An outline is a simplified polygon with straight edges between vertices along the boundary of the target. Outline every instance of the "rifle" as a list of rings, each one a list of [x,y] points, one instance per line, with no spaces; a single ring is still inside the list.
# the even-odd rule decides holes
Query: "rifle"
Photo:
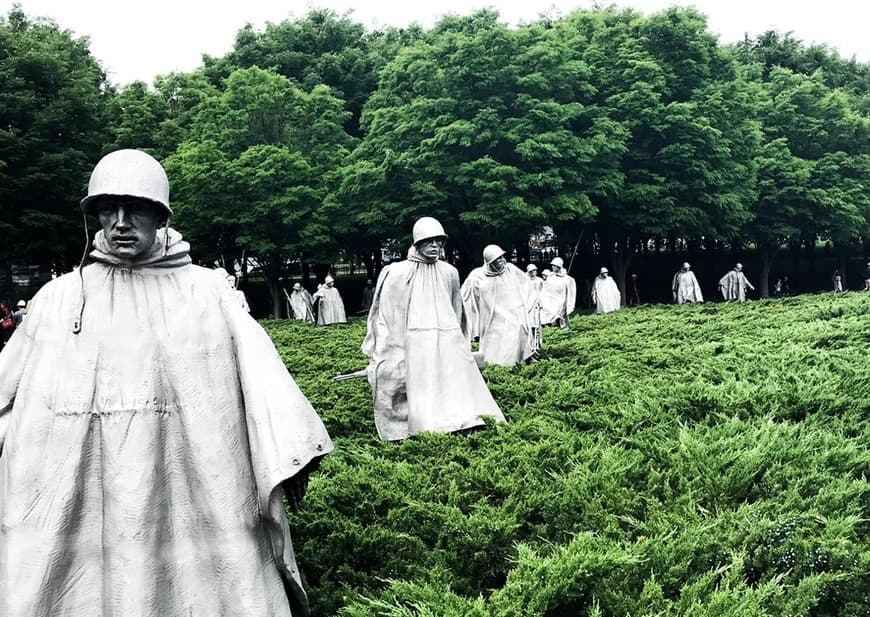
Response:
[[[335,375],[332,379],[334,381],[342,381],[355,379],[366,378],[367,376],[367,369],[362,369],[350,373],[342,374]]]

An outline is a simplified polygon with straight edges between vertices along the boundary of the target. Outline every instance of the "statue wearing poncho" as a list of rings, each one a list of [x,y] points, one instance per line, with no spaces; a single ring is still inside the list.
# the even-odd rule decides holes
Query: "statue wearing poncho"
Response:
[[[591,294],[591,298],[596,307],[595,312],[597,314],[607,313],[619,310],[621,305],[621,295],[615,281],[609,275],[607,268],[601,268],[600,274],[595,279],[592,286]]]
[[[340,324],[347,323],[346,313],[342,297],[334,286],[334,280],[331,276],[327,276],[323,286],[316,291],[312,298],[314,304],[317,308],[317,324],[321,325]]]
[[[187,245],[174,230],[159,231],[153,244],[134,263],[119,256],[99,231],[91,264],[48,283],[33,299],[30,314],[0,356],[0,611],[1,617],[299,617],[308,613],[284,511],[284,487],[291,489],[333,447],[322,423],[288,373],[266,333],[240,306],[226,282],[212,271],[191,265]]]
[[[569,317],[575,308],[576,298],[576,282],[564,269],[564,263],[561,257],[556,257],[550,262],[554,272],[544,279],[540,296],[541,305],[540,320],[542,324],[557,323],[561,329],[568,329],[570,324]]]
[[[385,267],[378,278],[362,350],[369,359],[367,374],[373,392],[376,429],[381,439],[390,441],[403,439],[422,431],[451,432],[483,424],[482,416],[489,416],[499,421],[505,421],[501,411],[489,392],[471,353],[467,340],[465,316],[461,299],[458,273],[454,267],[438,260],[438,255],[421,251],[416,243],[408,252],[408,259]]]
[[[742,264],[737,263],[734,268],[721,278],[718,284],[719,290],[725,300],[735,300],[741,302],[746,301],[746,291],[755,289],[748,280],[742,270]]]
[[[535,291],[527,275],[505,260],[503,250],[495,244],[484,248],[485,265],[481,274],[470,276],[463,285],[463,300],[468,312],[478,320],[477,330],[480,338],[480,350],[485,363],[512,366],[533,356],[535,340],[530,323],[531,308],[536,301]]]
[[[703,295],[695,274],[691,271],[689,263],[684,263],[680,271],[675,274],[672,280],[672,289],[674,301],[678,304],[689,303],[703,303]]]
[[[287,296],[289,312],[288,316],[294,319],[311,323],[315,322],[313,311],[313,300],[311,294],[299,283],[295,283],[292,292]]]

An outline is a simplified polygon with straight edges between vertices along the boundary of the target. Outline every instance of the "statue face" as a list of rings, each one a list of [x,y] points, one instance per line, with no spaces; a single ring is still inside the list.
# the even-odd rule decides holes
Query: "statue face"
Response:
[[[128,261],[133,261],[145,255],[154,243],[158,229],[166,214],[156,205],[141,199],[119,196],[105,196],[100,199],[96,209],[99,221],[112,253]]]
[[[529,279],[530,278],[537,278],[538,273],[537,270],[532,270],[528,272]]]
[[[437,260],[440,256],[445,242],[443,238],[431,238],[422,240],[417,245],[417,249],[420,254],[428,260]]]
[[[499,271],[505,267],[506,261],[505,256],[501,256],[489,263],[491,270],[495,271]]]
[[[562,267],[558,265],[554,264],[552,264],[552,270],[554,274],[559,274],[562,269]]]

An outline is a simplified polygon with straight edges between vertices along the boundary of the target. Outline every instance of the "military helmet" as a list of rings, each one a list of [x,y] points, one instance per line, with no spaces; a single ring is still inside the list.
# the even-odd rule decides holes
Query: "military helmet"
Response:
[[[526,268],[526,272],[537,272],[538,268],[535,264],[529,263]]]
[[[507,253],[497,245],[492,244],[485,247],[483,251],[483,257],[485,264],[489,264]]]
[[[132,149],[123,149],[111,153],[103,157],[94,168],[90,177],[87,196],[79,203],[84,212],[92,212],[94,200],[103,196],[122,196],[143,199],[161,207],[168,217],[173,214],[169,204],[169,181],[164,169],[156,159],[144,152]]]
[[[564,267],[564,262],[562,258],[560,257],[556,257],[551,260],[550,265],[555,266],[562,268]]]
[[[435,238],[442,238],[446,239],[447,235],[439,221],[431,217],[422,217],[416,221],[413,227],[412,234],[413,244],[416,244],[423,240]]]

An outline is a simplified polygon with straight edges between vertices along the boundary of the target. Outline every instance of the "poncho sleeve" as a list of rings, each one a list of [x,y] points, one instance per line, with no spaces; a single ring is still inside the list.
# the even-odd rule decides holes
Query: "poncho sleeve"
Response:
[[[283,482],[303,472],[333,449],[333,444],[322,422],[287,370],[271,340],[261,326],[243,310],[228,289],[221,295],[221,307],[232,334],[244,404],[252,467],[256,483],[260,509],[268,530],[276,562],[286,581],[293,615],[308,616],[308,601],[302,586],[283,503],[284,497]]]

